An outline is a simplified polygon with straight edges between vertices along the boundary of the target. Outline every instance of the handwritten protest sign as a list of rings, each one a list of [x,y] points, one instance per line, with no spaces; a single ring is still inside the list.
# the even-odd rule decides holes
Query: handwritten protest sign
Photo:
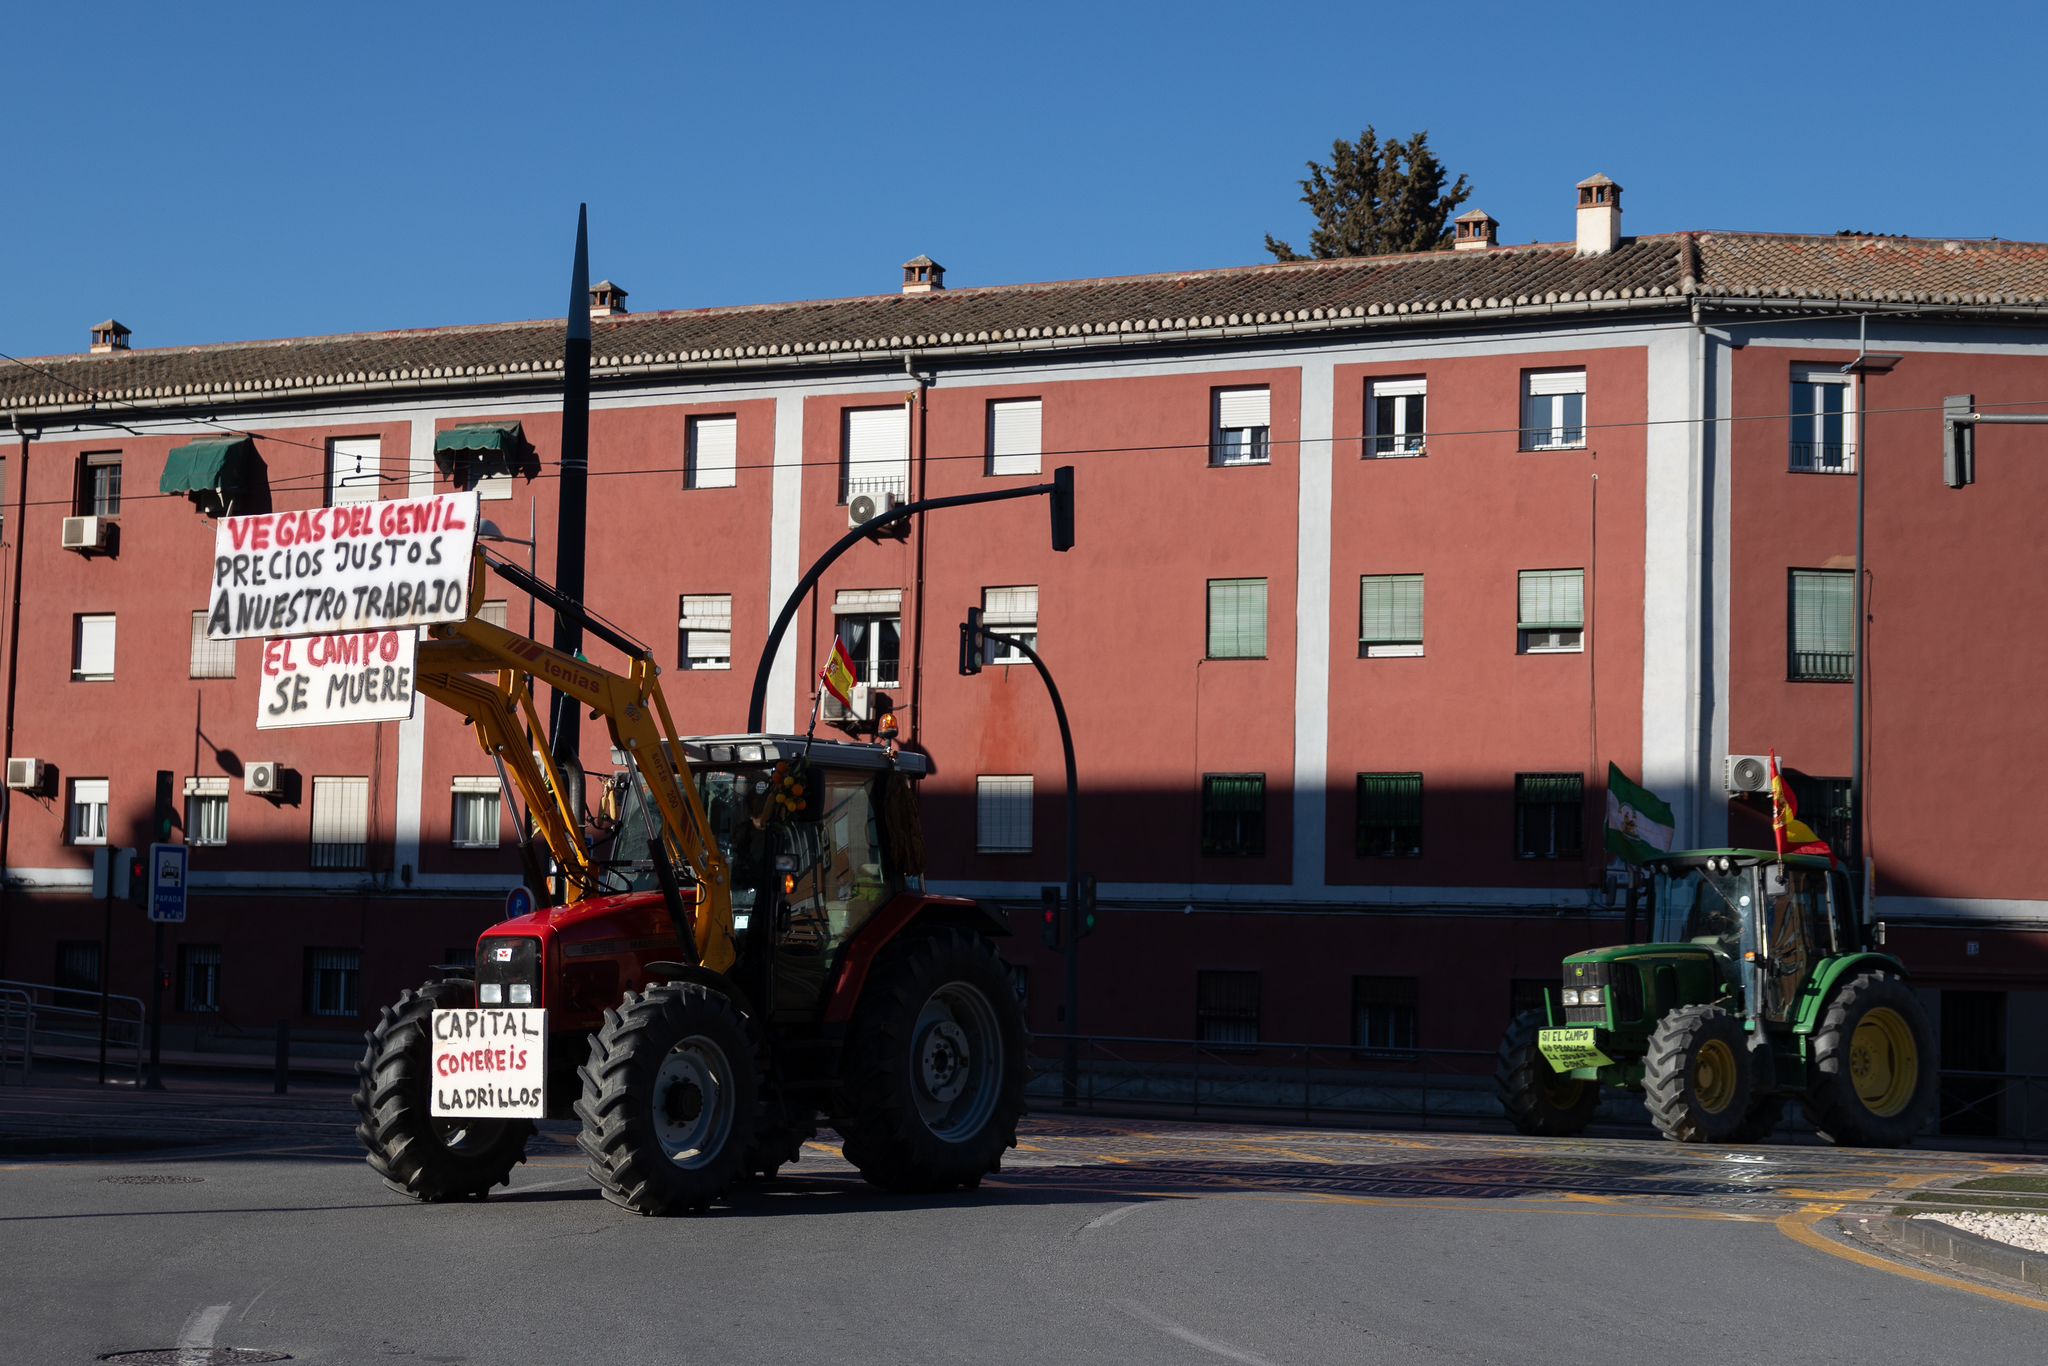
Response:
[[[268,640],[264,643],[257,729],[409,719],[414,709],[417,631],[409,629]]]
[[[545,1118],[545,1009],[450,1009],[432,1011],[431,1101],[430,1114],[436,1117]]]
[[[477,496],[474,492],[227,518],[218,525],[206,631],[209,639],[326,635],[458,621],[466,616],[470,567],[477,522]]]

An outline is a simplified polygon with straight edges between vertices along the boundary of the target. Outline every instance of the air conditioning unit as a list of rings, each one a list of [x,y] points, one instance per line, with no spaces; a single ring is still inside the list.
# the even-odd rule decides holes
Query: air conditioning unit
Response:
[[[34,791],[43,788],[45,775],[43,760],[38,759],[9,757],[7,761],[6,774],[6,784],[9,789]]]
[[[273,761],[255,761],[247,764],[244,774],[244,791],[250,795],[265,796],[277,795],[281,789],[281,778],[280,765]]]
[[[903,500],[894,492],[886,490],[878,493],[861,493],[853,495],[848,501],[848,525],[850,529],[859,528],[893,511],[902,505]],[[901,522],[881,529],[878,534],[893,535],[907,532],[907,526]]]
[[[111,527],[110,519],[91,516],[73,516],[62,519],[62,548],[74,550],[93,551],[105,549]]]
[[[828,690],[823,697],[822,719],[829,724],[839,725],[849,720],[866,721],[870,713],[870,686],[866,683],[855,683],[851,693],[851,706],[842,705]]]
[[[1731,794],[1764,793],[1770,790],[1770,773],[1768,756],[1731,754],[1726,757],[1725,788]]]

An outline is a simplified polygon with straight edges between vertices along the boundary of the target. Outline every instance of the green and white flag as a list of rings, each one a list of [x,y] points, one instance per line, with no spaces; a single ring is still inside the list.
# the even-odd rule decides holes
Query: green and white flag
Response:
[[[1607,787],[1607,811],[1605,846],[1609,853],[1629,863],[1640,864],[1669,851],[1674,838],[1673,817],[1670,807],[1655,795],[1631,781],[1616,765],[1610,763]]]

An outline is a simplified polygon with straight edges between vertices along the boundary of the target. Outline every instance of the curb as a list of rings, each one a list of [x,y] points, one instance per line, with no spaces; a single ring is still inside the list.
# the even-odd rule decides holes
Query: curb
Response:
[[[1881,1236],[1925,1254],[1942,1258],[2019,1283],[2036,1292],[2048,1292],[2048,1253],[2033,1252],[1972,1234],[1934,1220],[1910,1218],[1883,1219]]]

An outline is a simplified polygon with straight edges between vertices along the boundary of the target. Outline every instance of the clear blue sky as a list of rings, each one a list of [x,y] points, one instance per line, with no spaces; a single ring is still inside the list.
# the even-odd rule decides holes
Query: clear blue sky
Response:
[[[590,202],[594,274],[619,281],[637,311],[888,292],[906,258],[927,251],[963,286],[1258,263],[1267,230],[1306,246],[1301,163],[1371,122],[1384,134],[1422,130],[1513,242],[1569,238],[1573,182],[1603,170],[1624,184],[1627,229],[1865,230],[2048,240],[2041,64],[2048,23],[2036,5],[1600,5],[1071,3],[941,6],[838,4],[138,4],[20,5],[7,18],[0,350],[18,356],[80,351],[93,321],[117,315],[145,347],[560,315],[578,200]]]

